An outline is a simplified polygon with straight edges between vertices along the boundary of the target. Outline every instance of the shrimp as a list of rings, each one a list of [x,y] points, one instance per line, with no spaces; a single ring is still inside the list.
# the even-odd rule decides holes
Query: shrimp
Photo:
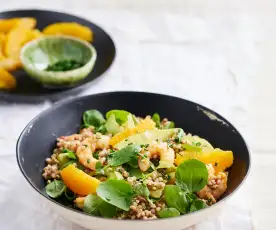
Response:
[[[110,137],[108,136],[102,135],[97,133],[97,134],[87,138],[82,141],[80,146],[77,149],[76,154],[78,158],[80,163],[86,167],[94,171],[96,168],[96,163],[100,161],[99,160],[93,157],[93,151],[94,153],[96,149],[103,149],[108,147],[109,145],[109,141]]]
[[[172,165],[174,164],[175,154],[173,149],[167,146],[167,144],[163,142],[158,142],[154,141],[148,146],[147,151],[143,152],[143,157],[140,156],[138,160],[138,163],[140,170],[144,172],[148,170],[151,164],[149,160],[154,157],[159,156],[160,158],[160,162],[162,162],[166,164],[167,165]]]

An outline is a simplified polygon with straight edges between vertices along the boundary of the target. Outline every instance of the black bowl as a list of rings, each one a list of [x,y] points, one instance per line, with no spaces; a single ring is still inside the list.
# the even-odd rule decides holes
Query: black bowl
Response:
[[[45,158],[50,156],[55,145],[57,136],[68,135],[78,132],[82,122],[82,115],[84,111],[91,109],[96,109],[104,113],[112,109],[123,109],[129,111],[138,116],[144,116],[158,112],[162,117],[166,117],[175,122],[176,126],[183,128],[186,133],[191,133],[207,139],[213,146],[226,150],[232,150],[234,154],[234,163],[229,171],[228,188],[223,199],[236,190],[241,185],[249,171],[250,163],[250,153],[244,140],[236,128],[225,119],[213,111],[201,105],[179,98],[158,94],[138,92],[112,92],[86,96],[58,103],[40,114],[31,121],[23,131],[19,138],[17,145],[17,158],[20,169],[27,180],[35,190],[53,202],[57,202],[48,197],[45,192],[45,182],[41,176],[43,168],[45,167]]]

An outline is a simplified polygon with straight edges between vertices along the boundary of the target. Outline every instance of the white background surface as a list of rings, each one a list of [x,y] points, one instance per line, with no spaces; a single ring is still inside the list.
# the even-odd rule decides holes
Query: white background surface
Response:
[[[276,83],[275,72],[276,30],[276,0],[270,0],[215,0],[211,1],[201,0],[141,0],[137,1],[123,0],[40,0],[8,1],[0,0],[0,10],[19,8],[46,8],[71,12],[89,19],[103,27],[114,38],[117,49],[117,56],[111,71],[99,82],[83,94],[117,90],[139,90],[165,93],[196,101],[222,114],[239,129],[248,142],[252,152],[253,163],[250,176],[244,185],[226,204],[221,214],[190,229],[203,230],[220,230],[224,229],[251,230],[256,229],[265,230],[276,229],[276,201],[275,197],[276,189],[275,183],[276,163],[275,143],[276,129]],[[59,217],[44,205],[43,201],[30,187],[21,175],[17,166],[15,155],[15,143],[20,132],[32,118],[44,109],[50,106],[50,101],[39,105],[24,105],[0,103],[0,213],[0,230],[79,230],[82,229]],[[110,230],[113,226],[107,226]]]

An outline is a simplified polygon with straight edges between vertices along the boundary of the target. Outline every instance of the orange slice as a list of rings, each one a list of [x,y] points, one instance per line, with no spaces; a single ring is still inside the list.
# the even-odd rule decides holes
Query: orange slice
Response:
[[[111,138],[109,143],[113,146],[130,136],[135,134],[139,132],[143,132],[147,130],[151,130],[155,128],[155,122],[154,122],[149,118],[148,117],[143,120],[134,128],[128,128],[123,131],[119,133],[118,133]]]
[[[0,88],[4,89],[8,89],[15,88],[16,86],[16,81],[14,77],[8,72],[5,69],[1,68],[0,69]]]
[[[64,22],[62,23],[55,23],[50,25],[45,28],[44,27],[43,33],[46,35],[67,35],[80,38],[81,39],[91,42],[93,41],[93,33],[90,28],[74,22]]]
[[[101,182],[97,179],[89,175],[75,167],[74,165],[70,164],[70,165],[61,170],[60,174],[66,186],[75,193],[84,196],[90,194],[95,194],[97,188],[100,183]]]
[[[18,59],[19,59],[20,51],[22,47],[28,39],[28,35],[30,30],[26,29],[19,28],[15,28],[8,33],[7,36],[4,48],[6,56],[11,57]]]
[[[232,151],[224,151],[220,149],[216,149],[206,152],[188,152],[184,151],[176,155],[175,164],[178,165],[182,163],[184,161],[190,159],[197,159],[201,161],[206,164],[212,164],[216,172],[216,173],[224,171],[232,165],[234,160],[233,153]]]
[[[11,58],[7,57],[9,58],[2,57],[4,58],[0,58],[0,68],[2,68],[8,71],[12,71],[22,67],[22,66],[21,62],[17,59]]]
[[[10,19],[0,19],[0,32],[7,33],[16,26],[20,19],[18,18],[12,18]]]
[[[27,29],[31,29],[35,28],[37,22],[35,18],[25,17],[27,18],[20,18],[16,24],[15,27],[18,28]]]

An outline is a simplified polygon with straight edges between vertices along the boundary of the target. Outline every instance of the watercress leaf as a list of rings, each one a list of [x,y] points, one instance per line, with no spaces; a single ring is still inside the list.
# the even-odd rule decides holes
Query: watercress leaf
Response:
[[[163,129],[168,129],[175,128],[175,123],[171,121],[169,121],[166,123],[167,124],[163,126]]]
[[[132,114],[124,110],[110,110],[110,111],[106,113],[106,118],[108,119],[112,114],[114,115],[117,122],[121,125],[127,121],[128,117],[128,115],[130,115]]]
[[[145,185],[141,183],[134,185],[134,192],[138,195],[143,197],[148,198],[150,194],[150,192],[146,185]]]
[[[177,209],[173,208],[166,208],[162,209],[162,210],[158,212],[158,216],[161,218],[169,218],[171,217],[180,216],[180,212]]]
[[[129,145],[128,145],[122,149],[117,151],[112,154],[112,157],[109,162],[110,166],[119,166],[126,163],[130,162],[133,158],[134,157],[138,154],[140,150],[140,146],[138,145],[131,144]]]
[[[184,191],[181,190],[181,188],[175,185],[166,185],[165,188],[164,193],[166,202],[168,206],[168,207],[175,208],[181,213],[186,213],[189,203],[187,200],[186,196]]]
[[[130,168],[129,171],[128,171],[131,177],[135,177],[134,176],[138,179],[142,178],[142,173],[140,169],[138,168]]]
[[[105,120],[102,114],[97,110],[87,110],[89,111],[85,111],[83,115],[83,120],[84,124],[96,127],[99,127],[105,123]]]
[[[182,163],[177,167],[175,176],[176,178],[176,184],[180,187],[185,191],[190,192],[195,192],[199,191],[204,188],[204,187],[207,183],[208,177],[208,171],[205,165],[205,164],[198,160],[194,159],[189,159],[191,160],[187,160]]]
[[[76,198],[76,194],[71,191],[67,186],[64,193],[64,194],[66,198],[70,201],[72,201]]]
[[[178,130],[175,140],[173,140],[177,143],[180,143],[181,142],[183,138],[185,133],[184,132],[182,129],[178,129]]]
[[[103,168],[103,164],[102,166],[101,162],[98,161],[98,163],[97,161],[95,167],[97,171],[102,169]]]
[[[100,184],[97,189],[97,192],[98,196],[108,203],[113,205],[123,210],[128,211],[129,211],[132,201],[134,194],[133,188],[132,188],[130,184],[123,180],[118,180],[110,179],[106,181],[101,183]]]
[[[117,212],[117,208],[114,206],[102,200],[102,202],[99,208],[100,212],[103,217],[110,218],[114,218],[112,217],[116,216]]]
[[[192,212],[208,207],[203,201],[198,199],[194,199],[191,204],[189,210],[191,212]]]
[[[62,164],[59,164],[60,168],[60,170],[61,170],[71,164],[73,164],[77,162],[76,160],[69,160],[71,161],[67,161]]]
[[[62,150],[62,153],[66,153],[66,156],[70,159],[75,159],[73,160],[77,159],[76,155],[74,154],[75,153],[70,150],[65,148]]]
[[[194,145],[191,145],[186,143],[181,145],[183,149],[184,148],[186,151],[191,152],[200,152],[203,150],[199,147]]]
[[[106,126],[104,125],[99,126],[97,129],[96,127],[96,132],[103,133],[101,134],[106,134],[108,132]]]
[[[100,215],[100,207],[103,201],[99,196],[92,194],[90,194],[85,198],[84,203],[83,211],[86,213],[98,216]]]
[[[159,129],[161,122],[160,117],[158,113],[154,113],[152,117],[152,120],[156,123],[156,127],[158,127]]]
[[[46,192],[49,196],[53,198],[57,198],[61,196],[64,191],[65,191],[66,187],[63,181],[59,180],[54,180],[45,187],[46,191]]]
[[[128,163],[128,165],[134,168],[138,168],[138,158],[139,157],[135,156],[132,158],[131,159]]]

